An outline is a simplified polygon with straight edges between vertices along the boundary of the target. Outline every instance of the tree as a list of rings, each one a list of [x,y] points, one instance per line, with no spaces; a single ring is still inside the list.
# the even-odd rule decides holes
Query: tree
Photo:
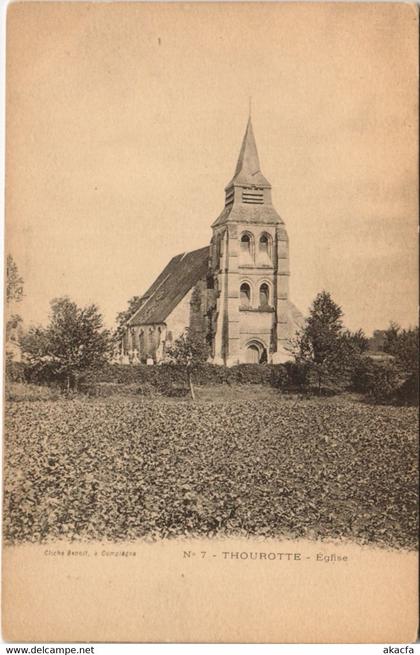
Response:
[[[20,360],[20,342],[22,334],[22,319],[20,315],[15,312],[15,304],[21,302],[23,298],[23,278],[19,275],[18,268],[11,254],[8,254],[6,261],[6,305],[5,312],[6,322],[5,326],[6,348],[6,369],[10,369],[11,363],[17,359]]]
[[[403,380],[396,393],[397,402],[407,404],[418,404],[419,394],[419,326],[403,330],[397,323],[391,323],[390,327],[385,332],[384,351],[393,356],[395,365],[398,369]]]
[[[45,328],[39,327],[30,329],[21,341],[27,365],[39,379],[55,379],[65,382],[68,390],[72,385],[76,390],[78,379],[83,372],[91,368],[97,368],[104,364],[110,349],[110,332],[103,328],[103,319],[94,303],[86,308],[80,308],[66,296],[51,301],[51,312],[49,325]]]
[[[346,330],[343,335],[349,346],[356,356],[365,353],[369,348],[369,340],[366,336],[362,329],[353,332]]]
[[[345,372],[352,354],[363,342],[362,333],[358,332],[353,334],[344,330],[342,322],[343,313],[341,307],[334,302],[328,292],[322,291],[316,297],[310,309],[310,313],[296,339],[294,345],[294,352],[296,360],[299,364],[307,365],[317,379],[318,393],[321,393],[323,384],[327,378],[336,379],[342,376]]]
[[[208,345],[199,333],[187,328],[185,332],[179,337],[175,341],[171,348],[168,349],[167,354],[170,360],[177,364],[185,367],[192,400],[195,400],[195,394],[192,376],[194,370],[207,361],[209,353],[209,349]]]
[[[23,278],[19,275],[18,268],[11,254],[8,254],[6,262],[6,303],[9,304],[13,302],[20,302],[23,297],[23,286],[24,282]]]
[[[385,339],[383,348],[385,352],[395,357],[396,362],[404,371],[418,374],[419,368],[419,327],[403,329],[397,324],[392,322],[389,327],[385,332]]]
[[[22,329],[22,317],[18,314],[11,314],[7,320],[6,325],[6,341],[12,341],[19,342],[21,337]]]

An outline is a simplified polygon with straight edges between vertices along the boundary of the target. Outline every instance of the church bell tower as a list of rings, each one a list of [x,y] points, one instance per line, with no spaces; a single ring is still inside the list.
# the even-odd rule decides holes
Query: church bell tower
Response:
[[[262,175],[251,119],[249,118],[234,175],[225,188],[225,207],[212,226],[213,234],[210,247],[209,268],[208,278],[214,301],[212,320],[212,362],[229,366],[241,363],[278,363],[291,359],[287,347],[294,332],[288,295],[289,267],[288,238],[284,223],[272,204],[271,183]]]

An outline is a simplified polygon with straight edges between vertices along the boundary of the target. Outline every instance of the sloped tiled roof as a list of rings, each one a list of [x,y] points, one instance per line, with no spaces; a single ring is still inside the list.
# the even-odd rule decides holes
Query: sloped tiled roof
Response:
[[[272,205],[249,205],[233,204],[224,208],[222,212],[213,224],[213,226],[220,225],[228,221],[230,222],[249,223],[272,224],[285,224],[278,213]]]
[[[169,315],[191,288],[201,279],[206,276],[208,266],[209,246],[174,256],[165,268],[148,290],[142,297],[141,305],[128,321],[128,326],[163,323]]]

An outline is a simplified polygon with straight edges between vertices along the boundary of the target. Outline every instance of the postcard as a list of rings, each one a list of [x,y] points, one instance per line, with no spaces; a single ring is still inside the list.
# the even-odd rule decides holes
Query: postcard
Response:
[[[418,356],[418,7],[404,3],[207,3],[65,2],[11,2],[7,11],[6,164],[5,420],[3,446],[3,638],[15,642],[408,643],[416,639],[418,608],[417,568]]]

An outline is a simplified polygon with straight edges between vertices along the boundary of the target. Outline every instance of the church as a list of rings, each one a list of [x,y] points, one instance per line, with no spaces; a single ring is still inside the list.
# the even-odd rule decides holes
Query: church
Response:
[[[261,171],[251,118],[249,117],[234,175],[225,188],[225,205],[220,215],[212,224],[212,238],[209,246],[175,255],[142,297],[136,311],[127,319],[121,347],[120,361],[127,363],[158,363],[164,361],[168,347],[188,328],[203,336],[209,347],[209,362],[227,366],[243,363],[280,363],[292,359],[288,346],[303,320],[302,315],[289,299],[289,258],[288,237],[284,222],[272,204],[271,185]]]

